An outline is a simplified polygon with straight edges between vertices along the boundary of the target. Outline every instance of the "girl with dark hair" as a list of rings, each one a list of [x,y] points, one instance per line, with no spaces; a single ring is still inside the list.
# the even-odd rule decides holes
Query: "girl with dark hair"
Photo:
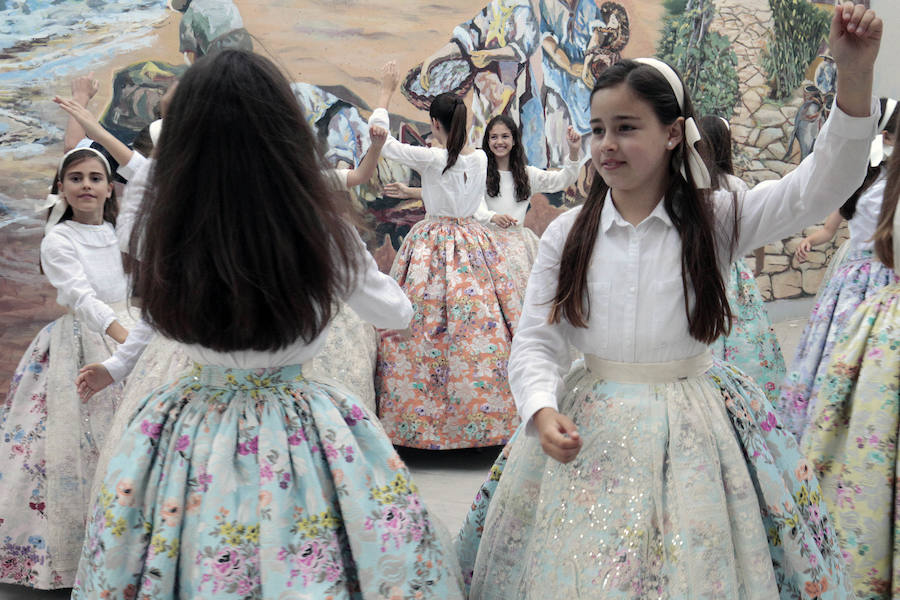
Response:
[[[340,299],[368,320],[383,328],[405,328],[413,311],[394,280],[380,273],[348,219],[348,206],[323,173],[324,158],[284,76],[270,60],[244,51],[226,50],[199,60],[184,75],[169,107],[129,249],[140,258],[132,276],[145,321],[161,334],[184,345],[195,366],[192,372],[152,391],[134,413],[109,462],[90,514],[73,598],[97,598],[111,594],[162,599],[208,596],[219,598],[277,598],[287,591],[312,598],[461,597],[451,557],[403,464],[372,415],[344,390],[306,379],[302,365],[320,349]]]
[[[496,115],[486,125],[482,146],[487,158],[486,193],[483,202],[474,217],[492,229],[495,238],[502,248],[520,291],[523,296],[537,250],[539,240],[532,230],[523,225],[532,194],[556,192],[564,190],[575,183],[578,177],[581,164],[581,137],[570,125],[567,137],[569,153],[563,169],[554,171],[542,170],[527,164],[519,128],[513,119],[505,115]]]
[[[827,221],[839,221],[841,217],[848,220],[850,238],[832,259],[836,264],[830,277],[822,282],[812,312],[798,344],[794,359],[781,385],[776,405],[785,427],[800,440],[809,424],[809,416],[815,409],[819,389],[830,361],[834,345],[862,301],[882,288],[898,281],[893,270],[879,261],[875,255],[873,238],[881,209],[887,177],[885,150],[892,146],[894,126],[900,114],[895,100],[881,99],[882,117],[878,127],[879,133],[871,144],[869,165],[864,182],[838,210],[839,217],[833,214]],[[828,240],[816,239],[802,242],[797,251],[798,256],[808,248],[807,244],[820,243]]]
[[[657,59],[624,60],[599,73],[590,101],[594,179],[586,204],[561,215],[544,231],[510,358],[510,380],[523,423],[512,442],[504,472],[502,455],[469,516],[472,524],[490,496],[482,526],[463,529],[473,535],[460,541],[465,574],[471,568],[471,598],[612,598],[846,599],[850,590],[819,487],[791,434],[781,429],[770,403],[748,376],[710,356],[708,345],[729,329],[730,313],[723,277],[736,255],[790,233],[810,219],[824,217],[858,185],[864,174],[863,158],[877,120],[871,101],[872,72],[883,26],[872,11],[847,3],[836,9],[829,43],[838,65],[838,98],[813,155],[778,183],[744,192],[709,191],[710,175],[694,144],[700,140],[684,84],[673,69]],[[568,347],[571,343],[586,357],[569,372]],[[482,532],[473,566],[468,562]],[[805,203],[811,195],[821,204]]]
[[[431,449],[447,449],[498,445],[507,442],[519,423],[507,378],[507,364],[513,331],[521,309],[521,295],[502,251],[489,229],[473,218],[484,194],[487,165],[486,154],[467,145],[467,109],[462,100],[447,92],[436,96],[429,109],[434,137],[444,148],[412,147],[389,136],[381,153],[421,173],[422,196],[427,216],[410,230],[396,256],[390,272],[413,302],[415,313],[407,339],[382,338],[376,373],[376,391],[380,421],[395,445]],[[369,122],[387,129],[388,115],[386,108],[399,80],[394,62],[384,67],[381,99]]]
[[[121,387],[110,388],[90,401],[82,403],[72,382],[83,364],[106,359],[127,336],[132,323],[126,307],[127,285],[114,232],[116,201],[110,166],[102,153],[89,147],[69,151],[61,161],[54,182],[53,200],[40,250],[41,266],[51,284],[57,289],[57,301],[69,312],[40,330],[19,363],[0,413],[0,535],[0,582],[44,589],[71,588],[75,577],[88,507],[89,485],[106,431],[121,397]]]
[[[722,361],[732,364],[751,377],[772,403],[778,399],[778,386],[785,375],[785,364],[780,347],[753,274],[742,257],[736,256],[730,268],[726,289],[733,319],[728,333],[719,337],[710,347],[712,354]],[[709,154],[709,161],[715,174],[715,188],[737,193],[745,192],[748,188],[744,182],[734,175],[732,160],[732,146],[730,130],[727,121],[717,116],[704,116],[699,121],[699,128]]]
[[[801,441],[801,448],[813,465],[831,514],[857,598],[888,600],[900,596],[900,554],[896,533],[900,527],[900,514],[896,511],[898,458],[897,439],[900,426],[900,352],[900,285],[896,282],[883,288],[862,301],[842,331],[835,345]],[[900,221],[896,211],[900,190],[900,161],[895,154],[889,159],[880,216],[874,235],[874,251],[880,263],[892,268],[900,251]],[[899,122],[891,132],[900,134]]]

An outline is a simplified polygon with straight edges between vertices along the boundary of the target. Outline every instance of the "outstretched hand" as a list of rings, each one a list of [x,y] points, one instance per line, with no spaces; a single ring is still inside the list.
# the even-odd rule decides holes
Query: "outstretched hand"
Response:
[[[399,84],[399,73],[396,61],[392,60],[384,64],[382,68],[382,75],[381,82],[382,90],[394,92]]]
[[[113,383],[113,378],[102,364],[98,363],[93,363],[81,368],[75,382],[79,396],[83,402],[87,402],[93,395],[103,390],[109,385]]]
[[[568,463],[576,458],[582,446],[582,440],[573,421],[568,417],[561,414],[552,408],[541,408],[532,418],[538,430],[543,451],[552,458],[562,463]]]
[[[66,112],[75,119],[84,130],[87,137],[95,140],[102,131],[102,128],[96,116],[78,102],[72,99],[62,98],[57,96],[52,100],[56,103]]]
[[[385,197],[401,199],[408,199],[416,197],[413,190],[414,189],[400,182],[392,182],[384,185],[383,192]]]
[[[94,78],[94,73],[92,72],[85,76],[79,76],[73,79],[71,83],[71,93],[73,98],[83,105],[85,105],[95,96],[99,89],[99,81]]]

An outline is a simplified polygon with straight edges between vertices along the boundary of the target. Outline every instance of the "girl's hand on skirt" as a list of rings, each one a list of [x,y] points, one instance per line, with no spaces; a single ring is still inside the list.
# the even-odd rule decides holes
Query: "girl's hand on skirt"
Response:
[[[411,332],[410,327],[402,330],[378,330],[382,339],[398,342],[409,340],[411,337]]]
[[[509,215],[501,214],[496,214],[491,218],[491,222],[504,229],[512,226],[516,224],[517,220]]]
[[[575,459],[581,449],[582,441],[573,420],[553,409],[544,407],[532,417],[539,432],[542,448],[547,455],[562,463],[568,463]]]
[[[113,383],[113,378],[102,364],[98,363],[93,363],[81,368],[75,382],[79,396],[83,402],[87,402],[93,395],[103,390],[109,385]]]

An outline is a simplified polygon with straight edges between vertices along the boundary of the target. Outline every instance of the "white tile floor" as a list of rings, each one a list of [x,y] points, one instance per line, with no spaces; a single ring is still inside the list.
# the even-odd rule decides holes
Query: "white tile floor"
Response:
[[[401,455],[408,465],[423,497],[433,513],[439,517],[453,535],[457,532],[463,521],[476,490],[486,476],[498,449],[479,450],[430,451],[418,450],[402,450]],[[773,319],[782,319],[774,324],[786,361],[792,360],[811,306],[811,301],[784,301],[768,309]],[[40,592],[14,586],[0,584],[0,600],[45,600],[68,598],[68,591]]]

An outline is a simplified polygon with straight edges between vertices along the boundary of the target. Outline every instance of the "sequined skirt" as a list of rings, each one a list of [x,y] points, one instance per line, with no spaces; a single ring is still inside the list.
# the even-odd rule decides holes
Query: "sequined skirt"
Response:
[[[790,433],[782,430],[765,395],[743,373],[717,360],[699,357],[679,365],[623,366],[589,359],[570,372],[559,410],[574,420],[584,443],[579,456],[569,464],[558,463],[543,453],[538,439],[519,429],[478,493],[458,539],[459,556],[473,599],[616,598],[703,598],[746,599],[847,598],[848,584],[819,486]]]

